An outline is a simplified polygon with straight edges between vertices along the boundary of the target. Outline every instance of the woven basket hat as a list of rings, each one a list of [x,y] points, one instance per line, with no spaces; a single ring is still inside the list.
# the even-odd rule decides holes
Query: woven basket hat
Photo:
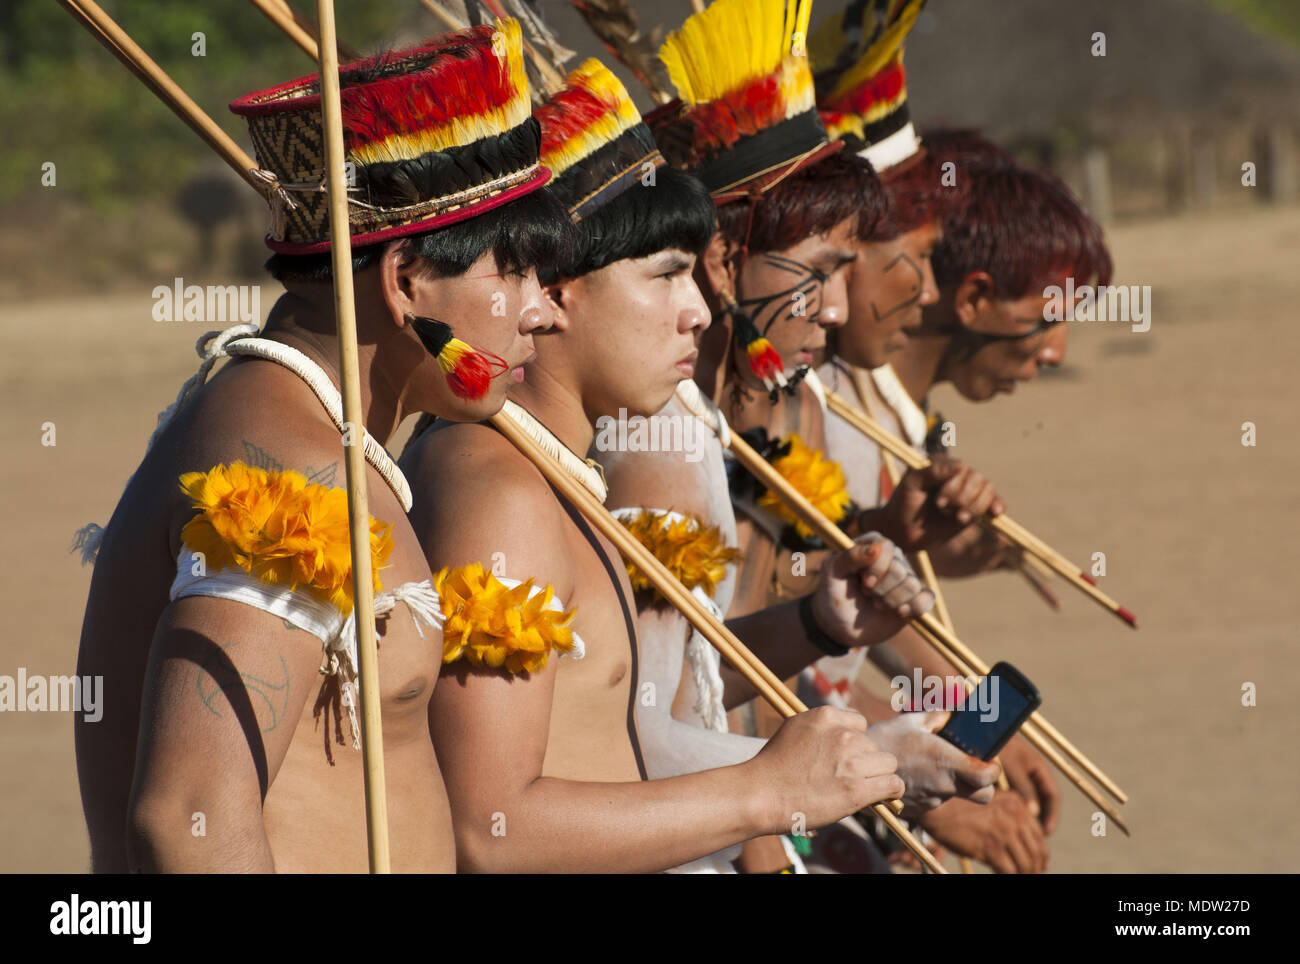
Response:
[[[419,47],[354,62],[340,68],[341,103],[346,157],[356,174],[349,187],[349,219],[353,245],[364,245],[427,231],[478,215],[544,186],[551,173],[539,163],[540,128],[532,116],[518,21],[509,19],[441,37]],[[231,111],[246,118],[272,208],[273,222],[267,245],[280,253],[305,254],[329,251],[330,237],[318,73],[232,101]]]

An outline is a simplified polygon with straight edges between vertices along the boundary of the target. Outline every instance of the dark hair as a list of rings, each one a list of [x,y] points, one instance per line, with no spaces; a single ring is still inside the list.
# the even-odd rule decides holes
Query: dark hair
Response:
[[[886,209],[871,233],[863,239],[871,241],[887,241],[940,219],[942,190],[941,168],[922,147],[919,153],[885,172],[881,179],[886,197]]]
[[[715,231],[715,207],[705,188],[695,177],[664,165],[656,169],[653,184],[637,183],[575,225],[575,239],[569,259],[554,262],[541,272],[543,281],[548,283],[581,276],[600,269],[620,260],[644,257],[663,250],[676,249],[699,254],[706,248]]]
[[[973,272],[984,271],[992,275],[996,297],[1010,300],[1026,296],[1033,287],[1063,273],[1084,282],[1096,275],[1100,284],[1108,284],[1113,266],[1100,228],[1069,190],[1053,175],[1012,163],[973,166],[964,173],[969,182],[963,203],[946,213],[943,237],[933,253],[932,264],[938,285],[956,284]]]
[[[975,128],[958,128],[937,127],[924,129],[921,134],[922,144],[929,159],[937,166],[948,161],[954,162],[959,168],[968,165],[1011,164],[1016,162],[1010,153]]]
[[[536,266],[541,273],[554,263],[568,258],[574,241],[574,230],[561,204],[545,189],[537,190],[497,208],[450,225],[400,239],[404,265],[419,261],[432,277],[450,277],[464,274],[486,251],[493,251],[499,271],[521,271]],[[266,263],[266,269],[279,281],[332,281],[331,252],[303,255],[274,254]],[[352,249],[353,271],[359,271],[377,264],[390,242],[382,242]]]
[[[754,203],[748,202],[735,202],[722,206],[718,212],[719,230],[730,240],[754,253],[784,249],[813,236],[825,233],[847,218],[856,215],[858,237],[866,237],[875,227],[884,210],[884,193],[879,180],[869,162],[853,153],[842,151],[788,176]]]

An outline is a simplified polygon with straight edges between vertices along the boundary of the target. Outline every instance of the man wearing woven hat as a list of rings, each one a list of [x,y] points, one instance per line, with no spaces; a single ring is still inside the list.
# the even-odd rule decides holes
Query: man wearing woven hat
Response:
[[[734,363],[744,371],[764,415],[788,399],[799,370],[787,372],[778,356],[797,353],[822,333],[813,320],[833,321],[842,310],[842,271],[837,271],[846,238],[822,236],[837,226],[843,235],[865,198],[842,202],[831,184],[845,183],[867,194],[871,173],[866,164],[836,159],[812,111],[811,80],[783,25],[782,4],[720,0],[668,39],[662,55],[683,99],[652,115],[656,136],[673,163],[697,172],[713,190],[724,232],[711,244],[714,274],[698,273],[704,289],[730,311],[706,336],[711,367],[700,366],[706,378]],[[696,594],[726,608],[736,588],[736,515],[730,504],[719,444],[713,437],[705,457],[693,462],[671,452],[608,452],[599,456],[608,469],[612,496],[634,531]],[[682,618],[646,591],[638,595],[644,675],[671,696],[638,708],[648,767],[658,777],[747,761],[764,744],[727,731],[725,705],[732,705],[734,673],[719,664],[704,640],[686,630]],[[822,653],[809,638],[831,639],[818,629],[811,636],[804,620],[819,621],[820,598],[808,595],[733,624],[742,631],[759,625],[784,637],[783,650],[768,657],[775,669],[788,674]],[[922,772],[917,743],[936,738],[900,729],[895,733],[869,732],[869,736],[896,755],[916,800],[945,782],[947,794],[982,767],[977,762],[956,778],[965,757],[958,752]],[[759,296],[741,305],[717,294],[735,294],[734,281],[722,264],[726,242],[733,237],[733,250],[747,240],[750,251],[773,252],[751,259],[741,292]],[[747,50],[748,61],[734,70],[699,68],[727,62],[725,52],[742,26],[771,45]],[[684,869],[727,872],[733,853],[725,853]],[[668,425],[690,414],[676,399],[655,418]],[[780,309],[800,299],[808,316],[789,326]],[[778,843],[773,869],[791,863]],[[747,854],[743,866],[761,869]]]
[[[81,532],[87,555],[98,555],[82,632],[78,672],[102,676],[109,698],[101,721],[77,721],[77,758],[95,871],[364,871],[368,865],[360,753],[356,748],[356,677],[347,510],[339,444],[363,444],[368,464],[381,692],[393,868],[446,872],[456,867],[450,810],[427,728],[427,709],[438,673],[441,614],[427,564],[405,516],[411,489],[381,446],[408,413],[424,410],[453,418],[480,418],[500,408],[508,379],[529,358],[532,334],[551,320],[534,268],[568,236],[567,219],[542,188],[549,175],[539,164],[539,128],[532,117],[517,22],[507,21],[343,67],[340,80],[347,155],[357,174],[349,198],[364,425],[343,424],[339,401],[318,80],[313,76],[241,98],[231,106],[248,121],[273,209],[270,270],[287,288],[261,332],[248,325],[202,338],[203,367],[167,413],[106,528]],[[223,355],[236,358],[204,386],[211,364]]]
[[[672,698],[644,686],[632,585],[616,552],[508,441],[487,425],[452,425],[427,431],[402,458],[416,489],[448,494],[416,508],[411,516],[434,569],[455,566],[437,577],[447,615],[447,665],[432,707],[431,726],[451,798],[462,865],[477,870],[645,871],[666,869],[757,835],[790,829],[792,819],[822,826],[901,786],[890,755],[877,752],[856,714],[829,711],[789,721],[757,758],[737,766],[650,780],[635,709],[641,701]],[[557,314],[554,330],[538,340],[538,358],[503,413],[554,457],[575,482],[603,500],[605,480],[583,454],[601,443],[597,423],[642,418],[660,409],[693,367],[708,312],[692,277],[693,262],[714,233],[714,205],[697,181],[667,166],[620,84],[598,62],[588,61],[541,109],[544,160],[558,172],[553,187],[577,220],[578,252],[549,279]],[[898,618],[870,612],[871,594],[857,587],[862,570],[883,578],[895,563],[892,548],[878,543],[846,556],[824,596],[834,630],[865,644],[896,630]],[[897,587],[895,605],[918,604],[919,583]],[[504,601],[510,608],[502,619],[487,610]],[[561,618],[570,634],[555,631]]]

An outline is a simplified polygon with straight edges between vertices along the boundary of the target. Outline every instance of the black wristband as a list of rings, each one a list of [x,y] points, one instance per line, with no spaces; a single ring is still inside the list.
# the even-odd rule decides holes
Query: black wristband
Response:
[[[800,622],[805,632],[808,642],[829,656],[836,657],[846,655],[850,650],[838,643],[825,633],[817,623],[812,608],[813,594],[801,598],[798,604],[798,613]]]

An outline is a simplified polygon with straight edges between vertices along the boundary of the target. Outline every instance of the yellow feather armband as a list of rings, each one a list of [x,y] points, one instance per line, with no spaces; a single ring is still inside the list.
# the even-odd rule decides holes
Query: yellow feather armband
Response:
[[[838,462],[824,458],[821,452],[807,446],[797,434],[789,437],[790,451],[773,462],[773,468],[816,508],[833,522],[839,522],[844,516],[852,502],[842,469]],[[795,528],[798,534],[805,539],[812,539],[814,534],[779,497],[770,491],[765,491],[758,500],[759,507],[770,511]]]
[[[725,576],[727,565],[740,557],[738,549],[726,545],[718,527],[705,525],[701,520],[693,516],[644,509],[635,515],[619,513],[619,520],[640,543],[644,546],[689,590],[701,586],[711,597]],[[628,563],[627,570],[634,590],[639,591],[653,588],[647,577],[635,565]]]
[[[184,526],[180,536],[190,551],[203,553],[205,567],[213,571],[234,567],[265,583],[295,590],[304,589],[317,599],[333,604],[346,620],[353,607],[352,571],[346,490],[311,484],[297,471],[268,471],[236,462],[203,472],[193,472],[180,476],[180,486],[200,512]],[[383,590],[378,574],[392,552],[391,525],[370,518],[373,591],[377,594]]]
[[[515,585],[497,578],[476,562],[453,569],[444,568],[434,579],[434,588],[440,595],[445,624],[443,631],[443,664],[449,664],[463,658],[476,667],[502,668],[512,673],[540,671],[545,668],[552,650],[580,658],[582,654],[581,642],[569,625],[577,609],[565,611],[555,602],[552,586],[538,591],[531,579]]]

